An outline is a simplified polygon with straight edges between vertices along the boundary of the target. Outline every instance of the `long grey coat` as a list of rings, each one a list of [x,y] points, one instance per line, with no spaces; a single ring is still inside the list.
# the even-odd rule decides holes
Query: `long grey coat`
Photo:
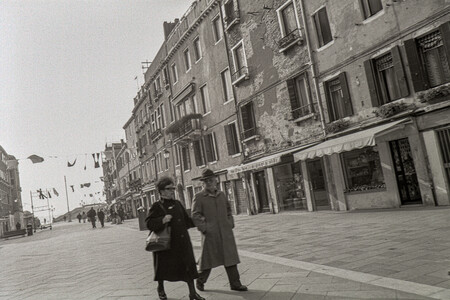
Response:
[[[222,191],[217,191],[215,195],[211,194],[205,190],[203,190],[194,196],[192,210],[192,218],[195,225],[202,234],[202,248],[201,255],[199,259],[199,269],[204,270],[213,268],[222,265],[226,267],[238,264],[240,262],[233,233],[234,223],[230,205],[225,195]]]

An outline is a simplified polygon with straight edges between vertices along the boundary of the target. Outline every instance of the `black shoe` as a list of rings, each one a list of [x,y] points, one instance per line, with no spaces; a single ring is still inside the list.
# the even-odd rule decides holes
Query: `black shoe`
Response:
[[[164,290],[160,290],[158,287],[157,292],[158,290],[158,295],[160,300],[166,300],[168,299],[166,294]]]
[[[204,283],[203,283],[198,280],[196,282],[196,286],[199,291],[204,291]]]
[[[248,288],[244,285],[239,285],[241,286],[231,287],[231,290],[238,291],[248,291]]]
[[[196,293],[193,295],[189,295],[189,299],[192,300],[204,300],[206,299],[202,297],[198,294]]]

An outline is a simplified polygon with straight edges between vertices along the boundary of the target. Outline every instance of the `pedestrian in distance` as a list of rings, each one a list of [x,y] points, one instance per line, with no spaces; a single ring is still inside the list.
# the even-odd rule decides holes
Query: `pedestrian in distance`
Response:
[[[93,207],[90,207],[92,208],[88,211],[87,216],[92,224],[92,228],[96,228],[96,215],[97,215]]]
[[[97,214],[99,220],[101,224],[101,227],[104,228],[104,223],[105,215],[102,209],[99,209],[98,213]]]
[[[157,189],[161,199],[151,206],[146,222],[148,229],[157,233],[163,230],[167,223],[170,228],[170,249],[157,252],[153,252],[154,276],[154,280],[158,282],[157,292],[160,300],[166,300],[167,296],[164,289],[164,281],[183,281],[187,283],[189,290],[189,299],[194,300],[205,300],[196,291],[194,281],[198,276],[194,255],[188,229],[194,227],[193,222],[180,202],[175,199],[175,190],[174,181],[169,177],[162,177],[156,184]]]
[[[202,234],[202,243],[201,255],[199,259],[199,277],[196,285],[198,290],[203,291],[212,268],[223,265],[226,270],[231,290],[240,291],[248,291],[247,287],[241,283],[237,265],[240,262],[233,232],[234,222],[229,202],[226,196],[222,191],[218,190],[218,181],[217,177],[211,169],[204,169],[200,179],[203,183],[203,190],[195,195],[192,207],[192,218],[195,225]]]
[[[20,222],[17,222],[15,226],[16,226],[16,230],[20,230],[21,229],[21,225]]]
[[[81,219],[82,217],[80,213],[78,213],[77,218],[79,221],[79,223],[81,223]]]
[[[63,220],[65,221],[63,222],[66,222],[67,218],[64,214]]]
[[[125,214],[124,210],[122,206],[120,206],[118,210],[119,220],[120,218],[119,224],[121,224],[124,220]]]
[[[87,216],[85,212],[83,211],[82,215],[83,223],[86,223]]]

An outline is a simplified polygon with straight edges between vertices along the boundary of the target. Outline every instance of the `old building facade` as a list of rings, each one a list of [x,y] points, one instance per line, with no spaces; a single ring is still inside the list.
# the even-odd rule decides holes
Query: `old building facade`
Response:
[[[449,185],[450,169],[450,86],[450,52],[449,5],[445,0],[415,1],[355,0],[332,1],[289,0],[255,1],[231,0],[196,0],[179,20],[164,24],[165,41],[145,74],[145,82],[135,98],[133,113],[127,124],[135,123],[136,142],[130,144],[127,137],[128,150],[135,146],[139,158],[138,175],[141,182],[143,204],[147,207],[157,199],[154,183],[160,176],[168,175],[176,179],[178,197],[189,210],[194,195],[201,187],[197,179],[205,167],[214,170],[220,179],[220,188],[226,192],[236,214],[245,213],[278,212],[292,210],[345,210],[399,207],[405,205],[450,205]]]

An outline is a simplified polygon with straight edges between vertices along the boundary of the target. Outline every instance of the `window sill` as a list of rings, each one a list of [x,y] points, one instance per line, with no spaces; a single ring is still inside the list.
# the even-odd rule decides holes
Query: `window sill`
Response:
[[[364,25],[369,23],[376,19],[385,14],[384,9],[381,10],[375,14],[365,19],[362,23]]]
[[[185,73],[187,74],[189,72],[191,72],[189,71],[193,68],[188,68],[190,69],[187,69]]]
[[[221,42],[223,38],[221,37],[220,39],[216,41],[214,45],[216,45]]]
[[[237,17],[233,19],[229,24],[227,23],[225,30],[225,31],[229,31],[233,26],[234,25],[239,23],[240,22],[240,18]]]
[[[226,105],[230,103],[235,99],[233,98],[230,99],[223,103],[223,105]]]
[[[310,113],[310,114],[303,116],[293,120],[293,122],[298,123],[296,122],[300,122],[314,117],[317,115],[314,113]]]
[[[317,50],[315,51],[320,52],[328,48],[329,46],[330,48],[332,44],[333,45],[335,40],[333,38],[333,40],[317,49]]]
[[[377,192],[384,192],[388,189],[384,188],[378,188],[374,189],[371,189],[359,191],[354,191],[344,192],[345,195],[350,195],[361,194]]]
[[[184,173],[187,173],[191,171],[190,169],[188,170],[184,170]]]
[[[195,65],[196,64],[203,58],[201,56],[199,59],[195,61]]]
[[[258,141],[260,137],[259,135],[254,135],[252,136],[247,138],[242,141],[243,142],[245,143],[252,140]]]
[[[208,112],[202,115],[204,117],[212,113],[211,112],[211,111]]]
[[[207,165],[202,165],[197,167],[200,169],[207,167],[205,166]]]
[[[282,53],[286,51],[295,45],[298,44],[299,46],[303,44],[303,39],[299,37],[300,38],[298,38],[287,45],[279,50],[279,53]]]
[[[209,162],[210,165],[213,165],[217,163],[217,159],[216,161]]]
[[[234,158],[238,157],[242,155],[242,153],[238,152],[240,153],[237,153],[230,156],[233,158]]]
[[[242,75],[234,81],[233,80],[232,85],[236,86],[237,85],[241,82],[245,80],[249,79],[249,75],[248,74],[244,74]]]

